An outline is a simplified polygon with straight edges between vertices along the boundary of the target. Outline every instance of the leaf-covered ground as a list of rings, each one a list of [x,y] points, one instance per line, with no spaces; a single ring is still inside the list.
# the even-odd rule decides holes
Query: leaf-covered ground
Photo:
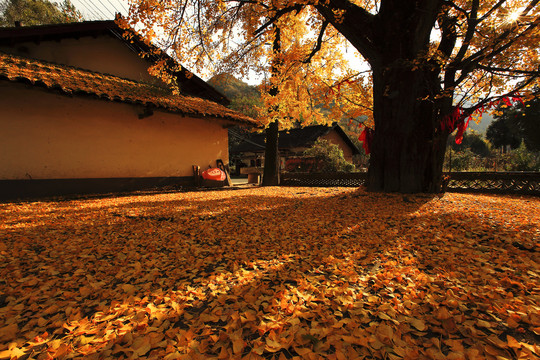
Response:
[[[214,191],[48,202],[0,204],[0,358],[39,359],[136,359],[224,359],[233,358],[262,359],[532,359],[540,357],[540,198],[447,194],[442,197],[385,195],[344,188],[257,188],[233,191]]]

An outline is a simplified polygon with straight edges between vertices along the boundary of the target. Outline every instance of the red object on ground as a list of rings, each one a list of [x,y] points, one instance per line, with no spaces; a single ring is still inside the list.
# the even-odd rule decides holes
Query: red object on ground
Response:
[[[223,181],[227,178],[225,172],[218,168],[210,168],[212,169],[208,169],[202,173],[202,178],[208,180]]]

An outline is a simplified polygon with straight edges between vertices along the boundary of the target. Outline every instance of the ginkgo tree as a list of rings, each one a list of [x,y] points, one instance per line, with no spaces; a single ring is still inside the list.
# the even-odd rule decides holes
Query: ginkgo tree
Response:
[[[358,80],[361,74],[349,71],[343,56],[343,39],[335,32],[313,49],[310,43],[300,41],[310,29],[309,19],[289,14],[273,24],[271,53],[264,56],[271,59],[270,77],[263,82],[261,91],[263,103],[259,119],[266,127],[266,142],[264,171],[262,185],[279,185],[278,130],[317,123],[322,125],[345,117],[353,119],[371,111],[368,106],[355,106],[355,97],[368,94]],[[370,103],[369,99],[363,103]]]
[[[339,89],[324,94],[339,99],[341,95],[357,97],[347,102],[355,107],[372,111],[373,125],[365,130],[363,138],[371,153],[368,180],[368,190],[406,193],[439,191],[442,183],[442,167],[448,135],[458,128],[458,139],[465,129],[469,119],[501,101],[527,100],[527,92],[538,83],[539,68],[540,12],[539,0],[324,0],[215,0],[132,0],[129,23],[141,29],[144,36],[150,40],[161,34],[162,44],[182,62],[200,71],[204,68],[218,70],[234,64],[240,74],[246,74],[264,59],[274,63],[276,56],[281,56],[279,69],[283,75],[294,65],[316,60],[316,55],[330,39],[345,38],[364,58],[370,69],[369,84],[363,76],[344,81],[347,77],[323,79],[327,74],[325,66],[313,66],[297,73],[312,74],[317,81],[304,81],[303,91],[315,94],[323,83],[330,86],[360,84],[362,89],[371,88],[371,96]],[[290,30],[291,51],[269,52],[264,45],[274,39],[272,28],[276,25]],[[294,97],[281,92],[273,99],[280,105],[274,109],[291,109],[284,103]],[[298,31],[300,22],[310,31]],[[281,79],[292,79],[291,71]],[[323,62],[333,56],[320,57]]]

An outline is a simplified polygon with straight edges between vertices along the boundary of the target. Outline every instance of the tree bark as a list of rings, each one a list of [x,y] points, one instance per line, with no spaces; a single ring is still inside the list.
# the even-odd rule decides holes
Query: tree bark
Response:
[[[262,186],[275,186],[279,185],[279,167],[278,144],[279,125],[277,120],[272,122],[266,130],[266,145],[265,149],[264,170],[262,184]]]
[[[368,175],[368,190],[375,191],[410,193],[425,192],[439,192],[442,184],[442,169],[448,133],[441,127],[441,119],[451,110],[451,103],[441,98],[440,66],[436,63],[429,63],[428,54],[430,34],[444,4],[443,0],[381,0],[379,12],[375,15],[346,0],[333,0],[329,3],[319,3],[316,7],[323,17],[332,23],[370,63],[373,74],[373,116],[375,124]],[[335,9],[344,10],[339,22],[333,14]]]
[[[441,129],[440,122],[441,116],[440,105],[432,100],[421,100],[432,94],[438,84],[436,75],[427,70],[418,69],[414,70],[409,65],[394,64],[380,69],[374,69],[374,110],[375,130],[368,173],[368,190],[376,191],[410,193],[427,192],[435,193],[440,191],[442,180],[442,169],[448,134]]]
[[[277,186],[280,182],[279,174],[280,170],[279,167],[280,163],[278,153],[279,120],[275,119],[266,130],[266,141],[264,167],[262,186]],[[274,32],[275,36],[273,42],[273,50],[275,58],[271,68],[272,76],[276,76],[278,73],[278,68],[281,62],[280,58],[281,52],[280,29],[277,25],[274,25]],[[274,85],[269,91],[270,96],[278,96],[278,88]],[[275,109],[268,109],[271,112]]]

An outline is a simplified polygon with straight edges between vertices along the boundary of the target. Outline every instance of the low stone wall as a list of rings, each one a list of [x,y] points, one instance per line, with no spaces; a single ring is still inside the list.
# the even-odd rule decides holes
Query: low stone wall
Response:
[[[447,187],[447,191],[462,192],[472,192],[516,194],[540,195],[540,172],[451,172],[445,174],[451,177]]]
[[[451,172],[444,174],[450,177],[446,187],[446,191],[455,192],[474,192],[508,194],[540,195],[540,172]],[[304,186],[327,187],[339,186],[356,187],[365,185],[367,181],[367,172],[361,172],[359,173],[281,173],[281,185],[286,186]]]

